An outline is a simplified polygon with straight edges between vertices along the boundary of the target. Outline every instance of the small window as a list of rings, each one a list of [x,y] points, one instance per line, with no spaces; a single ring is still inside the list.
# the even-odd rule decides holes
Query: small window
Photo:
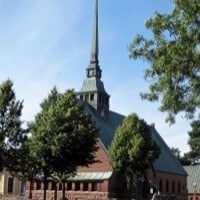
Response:
[[[97,191],[97,184],[98,183],[94,182],[92,184],[92,191]]]
[[[169,192],[169,181],[167,179],[166,184],[166,192]]]
[[[83,100],[83,95],[80,95],[80,99]]]
[[[84,182],[83,185],[83,189],[84,191],[88,191],[88,182]]]
[[[179,180],[178,188],[178,192],[180,195],[181,189],[181,184]]]
[[[42,182],[38,181],[36,183],[36,190],[40,190],[41,188],[41,183]]]
[[[8,180],[8,193],[13,193],[13,184],[14,180],[13,177],[9,177]]]
[[[72,182],[68,182],[67,185],[67,190],[72,190]]]
[[[51,185],[51,190],[55,190],[57,185],[56,186],[56,182],[52,182]]]
[[[59,190],[62,190],[62,185],[63,184],[59,183]]]
[[[90,94],[90,101],[93,101],[94,99],[94,94]]]
[[[162,192],[163,188],[162,183],[162,179],[160,179],[159,186],[159,191]]]
[[[75,191],[79,191],[80,189],[80,182],[76,182],[75,185]]]
[[[172,185],[172,193],[175,193],[175,182],[173,180]]]

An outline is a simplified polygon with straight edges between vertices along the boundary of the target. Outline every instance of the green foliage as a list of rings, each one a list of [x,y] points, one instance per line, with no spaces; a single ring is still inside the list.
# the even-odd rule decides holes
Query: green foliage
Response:
[[[150,167],[154,160],[158,158],[160,153],[160,149],[156,143],[152,139],[151,134],[151,130],[144,120],[138,118],[137,114],[132,114],[124,119],[123,123],[116,131],[114,139],[109,149],[109,155],[111,163],[114,169],[122,173],[126,176],[127,180],[129,183],[129,187],[132,181],[134,175],[139,175],[144,174],[145,170]]]
[[[200,121],[198,120],[191,122],[191,125],[192,129],[189,133],[188,131],[189,136],[189,140],[188,143],[190,146],[191,151],[190,154],[191,158],[195,158],[200,156]]]
[[[195,113],[200,105],[200,25],[200,0],[173,0],[174,8],[170,14],[161,14],[157,12],[155,13],[153,18],[148,19],[145,24],[147,29],[151,30],[153,37],[152,39],[148,39],[141,35],[137,35],[129,46],[130,54],[130,58],[137,59],[143,59],[150,63],[150,67],[145,71],[145,78],[149,83],[149,93],[141,93],[141,97],[150,101],[157,101],[161,96],[161,102],[160,111],[169,113],[168,114],[166,121],[171,123],[175,123],[175,115],[183,111],[186,118],[193,118]]]
[[[152,141],[150,128],[144,120],[139,119],[136,114],[132,114],[125,118],[122,125],[118,128],[116,132],[115,137],[109,149],[109,154],[111,162],[114,168],[118,170],[126,171],[127,169],[132,171],[133,173],[138,171],[139,172],[143,171],[148,168],[153,161],[159,156],[159,149],[157,145]]]
[[[171,150],[174,155],[177,159],[178,161],[179,159],[179,162],[183,165],[190,165],[191,163],[192,158],[190,152],[186,153],[185,152],[183,156],[181,156],[181,150],[180,152],[179,148],[172,147]]]
[[[75,91],[71,90],[67,90],[64,94],[58,93],[56,88],[54,88],[46,99],[42,102],[41,107],[41,112],[36,115],[35,121],[29,124],[29,128],[31,133],[32,133],[32,137],[30,145],[32,154],[37,158],[40,166],[44,174],[46,173],[47,176],[54,175],[58,180],[66,181],[66,177],[70,174],[75,172],[78,166],[87,166],[95,161],[95,156],[94,154],[97,149],[96,143],[97,141],[97,130],[94,123],[92,122],[90,118],[85,112],[83,106],[81,106],[79,101],[76,97]]]
[[[27,132],[26,130],[22,128],[22,122],[20,119],[22,112],[23,104],[22,100],[21,102],[17,100],[16,101],[15,93],[13,89],[13,83],[9,80],[5,80],[0,86],[0,145],[1,159],[0,168],[5,167],[9,170],[13,172],[19,172],[22,166],[21,163],[22,161],[21,156],[24,151],[23,147],[25,143],[27,140]]]

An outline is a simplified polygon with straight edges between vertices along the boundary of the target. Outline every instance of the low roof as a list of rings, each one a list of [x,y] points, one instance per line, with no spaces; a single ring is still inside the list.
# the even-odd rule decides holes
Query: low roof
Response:
[[[194,193],[194,185],[196,182],[196,187],[197,193],[199,193],[200,195],[200,164],[197,165],[185,166],[184,165],[184,169],[187,171],[188,175],[187,180],[188,193]]]
[[[68,181],[81,181],[79,180],[84,181],[84,180],[87,181],[103,180],[106,180],[110,178],[112,174],[112,172],[110,171],[108,172],[79,172],[74,176],[70,176],[72,177],[68,178]]]

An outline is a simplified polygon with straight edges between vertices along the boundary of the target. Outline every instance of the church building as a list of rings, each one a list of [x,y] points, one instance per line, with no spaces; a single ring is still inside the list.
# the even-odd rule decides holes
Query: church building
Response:
[[[109,161],[108,152],[108,148],[112,141],[116,130],[119,125],[121,125],[125,116],[110,110],[109,105],[110,96],[107,92],[101,79],[102,75],[102,71],[99,63],[98,16],[98,0],[96,0],[93,33],[92,38],[91,57],[86,72],[86,76],[81,88],[77,93],[77,98],[81,101],[85,102],[85,110],[89,113],[99,129],[98,150],[96,153],[96,157],[99,162],[93,164],[88,167],[84,167],[78,168],[77,174],[69,179],[66,185],[66,196],[68,200],[77,199],[86,200],[90,199],[92,200],[97,199],[101,200],[122,199],[127,195],[124,192],[124,186],[123,177],[119,177],[118,173],[115,173]],[[155,188],[161,194],[166,197],[176,198],[178,200],[183,200],[187,199],[187,174],[179,162],[172,153],[167,145],[153,125],[151,125],[151,131],[153,140],[160,146],[161,152],[160,157],[153,164],[154,170],[150,169],[149,168],[148,175],[149,188],[154,188],[149,190],[150,194]],[[53,190],[53,183],[49,183],[49,191],[48,195],[52,195],[52,199],[54,194],[51,190]],[[36,185],[33,191],[33,197],[41,188]],[[61,189],[58,185],[58,196],[61,195]]]

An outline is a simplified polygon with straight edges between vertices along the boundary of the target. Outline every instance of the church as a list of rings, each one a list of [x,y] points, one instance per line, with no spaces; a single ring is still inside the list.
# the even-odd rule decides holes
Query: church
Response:
[[[110,110],[109,107],[109,101],[111,96],[107,93],[103,83],[101,79],[102,75],[102,71],[99,63],[98,16],[98,0],[96,0],[94,19],[94,24],[92,37],[91,56],[88,67],[86,69],[86,76],[81,88],[77,93],[77,98],[86,103],[85,108],[95,122],[100,131],[99,132],[98,145],[99,149],[96,153],[96,159],[100,161],[87,167],[79,167],[76,175],[68,179],[66,186],[66,196],[68,200],[76,199],[89,200],[87,199],[95,200],[93,199],[105,200],[124,199],[126,195],[124,192],[124,185],[123,178],[118,176],[114,171],[110,163],[107,151],[114,137],[115,132],[118,126],[121,125],[125,116]],[[151,131],[153,140],[160,146],[161,152],[160,157],[153,164],[154,170],[148,169],[148,176],[149,186],[157,190],[164,196],[174,198],[181,200],[187,199],[187,173],[172,153],[167,145],[155,128],[154,125],[151,125]],[[43,188],[36,183],[32,192],[33,199],[37,199],[37,195],[41,194]],[[50,182],[49,181],[48,192],[48,199],[54,199],[54,192],[55,184]],[[57,196],[61,195],[61,189],[58,184]],[[27,184],[27,192],[29,192],[29,188]]]

